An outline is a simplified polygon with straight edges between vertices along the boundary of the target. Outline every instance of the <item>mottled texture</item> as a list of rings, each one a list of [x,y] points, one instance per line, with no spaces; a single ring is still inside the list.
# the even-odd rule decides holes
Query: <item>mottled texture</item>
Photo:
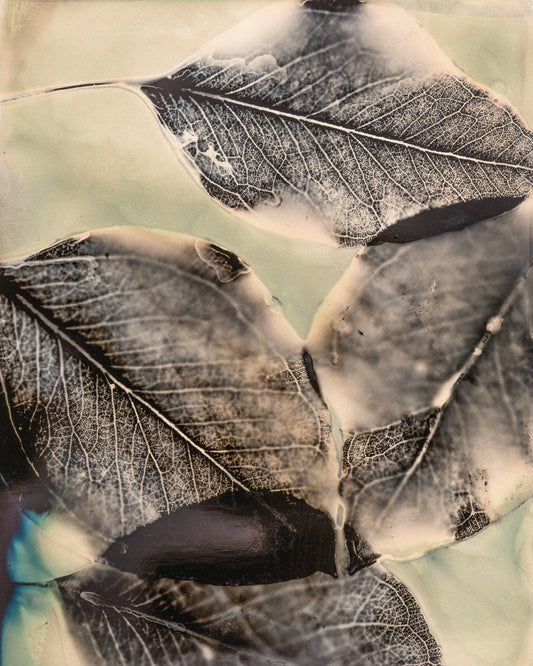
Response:
[[[289,491],[320,506],[328,505],[332,486],[329,460],[332,450],[327,411],[308,380],[298,341],[286,324],[267,307],[260,283],[250,274],[223,284],[212,269],[198,258],[192,240],[175,244],[172,260],[164,261],[162,242],[155,256],[140,256],[94,238],[77,244],[65,244],[24,263],[2,269],[0,371],[5,438],[24,451],[32,466],[51,483],[54,490],[77,516],[106,536],[114,539],[179,507],[237,488]]]
[[[504,216],[481,222],[464,230],[399,246],[389,244],[367,248],[354,259],[351,266],[329,295],[317,316],[308,343],[323,393],[339,415],[344,430],[363,431],[386,426],[403,418],[442,403],[450,382],[479,342],[489,321],[497,312],[530,261],[530,233],[533,216],[533,201],[529,201]]]
[[[426,550],[432,541],[467,538],[533,495],[532,452],[530,439],[531,399],[533,384],[533,347],[528,320],[530,295],[526,278],[521,275],[464,365],[441,406],[427,410],[380,429],[349,435],[345,443],[342,491],[347,503],[348,520],[377,551],[405,554]]]

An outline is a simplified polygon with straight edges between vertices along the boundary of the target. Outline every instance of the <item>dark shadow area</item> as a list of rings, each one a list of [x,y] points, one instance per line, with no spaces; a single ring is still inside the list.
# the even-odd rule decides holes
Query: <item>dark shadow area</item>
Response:
[[[108,563],[119,569],[140,575],[192,580],[215,585],[247,585],[271,583],[305,577],[317,571],[322,571],[336,577],[335,554],[335,535],[331,520],[323,513],[312,508],[305,502],[280,492],[257,492],[235,491],[196,504],[183,507],[115,542],[103,556]]]

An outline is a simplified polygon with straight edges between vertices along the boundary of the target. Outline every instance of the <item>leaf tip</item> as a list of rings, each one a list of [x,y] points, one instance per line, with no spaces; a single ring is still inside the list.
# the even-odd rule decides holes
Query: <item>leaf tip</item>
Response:
[[[235,280],[242,275],[250,272],[250,268],[235,254],[214,244],[198,239],[195,243],[196,252],[200,259],[214,270],[218,279],[222,283],[226,283]]]

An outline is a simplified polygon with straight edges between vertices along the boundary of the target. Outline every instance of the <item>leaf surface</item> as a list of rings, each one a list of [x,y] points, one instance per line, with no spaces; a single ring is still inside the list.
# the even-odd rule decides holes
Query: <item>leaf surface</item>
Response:
[[[521,274],[527,269],[530,259],[530,231],[533,218],[533,201],[529,201],[504,216],[487,220],[464,230],[399,246],[390,244],[367,248],[355,257],[350,267],[325,300],[316,317],[307,343],[323,393],[335,410],[344,430],[365,431],[388,425],[404,417],[441,404],[452,380],[478,344],[491,318],[496,315]]]
[[[354,577],[335,579],[319,574],[306,579],[273,585],[232,588],[204,586],[188,582],[177,583],[164,578],[149,584],[134,576],[107,570],[91,570],[61,582],[59,588],[71,618],[71,627],[81,644],[87,645],[91,663],[158,664],[168,663],[205,664],[322,664],[327,663],[392,665],[425,664],[429,666],[440,664],[440,649],[430,634],[415,600],[404,587],[377,564]]]
[[[358,258],[324,311],[315,331],[317,336],[310,344],[323,394],[340,418],[345,432],[342,492],[346,502],[347,522],[360,534],[374,553],[401,555],[427,551],[439,543],[468,537],[528,499],[533,494],[532,455],[529,431],[533,369],[533,347],[529,317],[531,280],[525,278],[530,261],[529,253],[530,207],[525,206],[501,219],[488,220],[466,230],[396,248],[388,247],[372,248]]]
[[[297,236],[348,245],[410,240],[462,227],[513,207],[530,192],[533,170],[533,137],[513,108],[460,73],[416,22],[400,9],[386,5],[357,5],[332,12],[318,8],[277,3],[220,37],[170,75],[144,84],[141,89],[153,103],[162,126],[170,133],[188,165],[205,189],[227,208],[250,213],[249,220]]]
[[[278,316],[271,313],[255,278],[224,252],[222,261],[203,261],[221,255],[185,240],[172,249],[128,247],[107,237],[92,236],[83,240],[65,242],[23,262],[2,267],[1,308],[2,451],[1,470],[9,482],[13,462],[22,458],[56,498],[55,504],[111,542],[104,556],[118,568],[98,563],[54,583],[75,641],[88,663],[158,664],[169,663],[299,663],[440,664],[440,651],[409,591],[376,563],[354,577],[315,575],[293,580],[318,568],[330,571],[334,542],[331,521],[303,501],[325,508],[338,496],[337,468],[331,464],[332,443],[324,405],[318,395],[311,359]],[[202,578],[223,578],[225,550],[237,534],[238,576],[261,578],[262,560],[253,559],[254,550],[270,566],[277,557],[289,581],[267,585],[220,587],[179,579],[196,577],[180,567],[179,556],[204,566]],[[21,481],[22,463],[14,481]],[[319,548],[327,554],[320,562]]]
[[[309,382],[297,337],[266,304],[263,290],[251,273],[221,283],[214,270],[200,259],[191,240],[182,242],[168,254],[162,245],[144,254],[129,250],[93,236],[77,243],[66,243],[22,263],[4,267],[2,274],[0,363],[4,437],[24,454],[36,472],[50,482],[54,491],[81,520],[112,540],[179,508],[237,489],[289,492],[324,509],[335,508],[337,473],[330,460],[333,452],[326,408]]]

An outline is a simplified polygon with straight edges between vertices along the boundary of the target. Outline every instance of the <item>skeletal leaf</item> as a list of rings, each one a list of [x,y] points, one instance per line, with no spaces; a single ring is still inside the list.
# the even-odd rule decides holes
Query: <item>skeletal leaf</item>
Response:
[[[414,599],[405,588],[377,564],[355,576],[335,579],[319,574],[306,579],[273,585],[233,588],[215,587],[161,579],[150,584],[132,575],[104,569],[92,569],[59,583],[59,592],[64,600],[71,620],[72,631],[81,645],[87,645],[88,663],[183,664],[323,664],[327,663],[383,665],[440,664],[440,649],[431,635]]]
[[[145,83],[141,88],[153,104],[163,127],[169,132],[185,161],[205,189],[226,207],[249,214],[250,221],[294,235],[347,245],[410,240],[458,228],[510,209],[530,192],[533,170],[533,136],[509,104],[473,82],[457,69],[415,21],[395,6],[333,3],[339,11],[328,11],[316,4],[274,4],[216,40],[170,75]]]
[[[130,249],[94,235],[85,240],[64,243],[31,259],[2,269],[0,318],[3,334],[0,345],[3,438],[11,445],[4,450],[2,467],[10,470],[9,456],[23,455],[72,512],[106,538],[115,539],[179,508],[237,489],[288,492],[336,515],[337,475],[326,410],[308,378],[297,337],[266,304],[261,286],[251,273],[229,282],[220,282],[213,269],[199,258],[192,241],[183,241],[167,252],[163,243],[139,255],[139,240]]]

